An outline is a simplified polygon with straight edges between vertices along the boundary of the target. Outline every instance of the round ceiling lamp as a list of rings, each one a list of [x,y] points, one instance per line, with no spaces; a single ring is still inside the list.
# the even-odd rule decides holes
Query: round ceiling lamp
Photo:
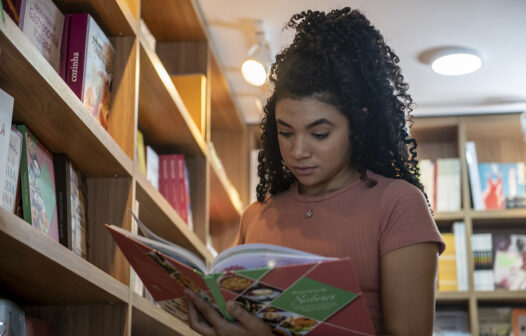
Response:
[[[482,64],[482,59],[476,51],[464,48],[445,48],[435,54],[431,63],[431,66],[434,72],[442,75],[453,76],[464,75],[475,72],[481,68]]]

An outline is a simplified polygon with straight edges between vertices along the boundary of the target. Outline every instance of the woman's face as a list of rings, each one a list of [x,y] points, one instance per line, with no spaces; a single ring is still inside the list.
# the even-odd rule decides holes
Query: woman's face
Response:
[[[350,159],[349,127],[347,118],[334,106],[311,97],[298,99],[284,98],[277,102],[275,110],[279,145],[282,158],[288,168],[300,183],[302,193],[310,196],[319,195],[339,188],[348,181],[353,174],[349,164]]]

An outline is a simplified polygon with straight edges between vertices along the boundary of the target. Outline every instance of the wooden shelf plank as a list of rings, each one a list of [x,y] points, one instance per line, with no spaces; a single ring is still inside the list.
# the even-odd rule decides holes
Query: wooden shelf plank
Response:
[[[153,1],[141,1],[141,14],[142,18],[157,41],[202,41],[207,40],[204,24],[196,9],[195,4],[193,0],[157,0]],[[178,16],[174,20],[174,15]]]
[[[137,184],[136,193],[136,197],[139,203],[139,216],[142,222],[146,224],[150,230],[161,237],[187,249],[200,256],[207,261],[211,261],[213,257],[206,247],[204,243],[200,241],[194,232],[192,232],[188,226],[166,200],[153,186],[137,168],[135,176]]]
[[[434,217],[435,221],[447,221],[456,220],[463,221],[466,214],[462,211],[456,211],[454,212],[435,212]]]
[[[23,220],[0,207],[0,244],[2,251],[0,255],[0,288],[16,298],[18,302],[29,304],[71,304],[94,303],[128,303],[129,288],[57,242],[46,236]]]
[[[129,7],[128,0],[54,0],[58,7],[65,13],[86,12],[92,15],[102,29],[113,36],[132,36],[137,35],[137,16],[135,13],[138,9]],[[136,3],[134,6],[138,6]]]
[[[131,301],[133,305],[132,314],[132,335],[146,335],[171,336],[175,333],[179,333],[183,335],[200,335],[194,331],[184,322],[163,310],[144,298],[134,293],[133,292]]]
[[[224,172],[219,167],[217,163],[209,157],[209,161],[211,166],[210,193],[210,222],[219,222],[226,223],[239,222],[241,214],[243,210],[243,206],[235,189]]]
[[[493,291],[481,291],[473,292],[478,301],[488,301],[509,302],[519,302],[526,303],[526,291],[516,291],[498,290]]]
[[[10,18],[6,15],[6,24],[0,22],[0,47],[2,60],[0,64],[0,87],[15,98],[14,121],[25,123],[52,153],[66,153],[79,168],[88,176],[94,177],[109,176],[131,176],[132,168],[132,161],[102,126],[97,122],[78,98],[41,54],[36,49]]]
[[[436,299],[438,303],[442,302],[461,301],[468,301],[470,297],[470,292],[448,292],[438,291],[436,294]]]
[[[158,146],[173,146],[178,152],[189,156],[202,155],[206,149],[204,140],[183,103],[169,75],[156,54],[141,44],[140,59],[139,108],[139,127],[149,142]]]
[[[526,218],[526,208],[520,208],[516,209],[492,210],[477,211],[475,210],[469,210],[469,215],[474,219],[500,220],[503,219],[517,219]]]

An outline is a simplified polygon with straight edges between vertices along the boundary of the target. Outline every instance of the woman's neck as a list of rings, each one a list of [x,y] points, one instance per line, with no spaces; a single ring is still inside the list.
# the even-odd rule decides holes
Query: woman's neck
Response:
[[[332,181],[323,186],[306,186],[300,183],[299,183],[298,187],[298,191],[301,195],[309,197],[313,197],[320,196],[337,191],[350,184],[360,179],[360,173],[354,169],[350,169],[348,173],[343,176],[342,177]]]

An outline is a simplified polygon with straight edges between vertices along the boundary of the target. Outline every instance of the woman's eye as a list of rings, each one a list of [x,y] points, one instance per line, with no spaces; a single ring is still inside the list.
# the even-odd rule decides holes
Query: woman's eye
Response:
[[[278,134],[284,137],[289,137],[293,134],[291,132],[279,131],[278,130]]]
[[[314,133],[312,134],[315,138],[320,139],[324,139],[328,137],[329,133]]]

